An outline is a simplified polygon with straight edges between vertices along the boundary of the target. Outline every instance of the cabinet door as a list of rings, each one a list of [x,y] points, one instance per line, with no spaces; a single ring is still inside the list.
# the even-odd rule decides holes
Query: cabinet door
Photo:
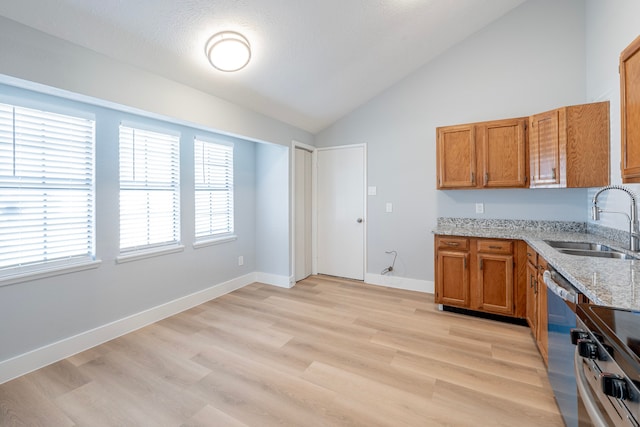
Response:
[[[469,252],[455,251],[439,250],[437,254],[436,277],[436,302],[440,304],[460,306],[461,307],[469,307]]]
[[[527,277],[526,286],[526,320],[535,337],[537,333],[537,291],[537,268],[534,264],[527,262],[526,277]]]
[[[437,185],[439,189],[454,188],[467,188],[476,186],[476,161],[475,138],[475,127],[472,125],[463,125],[459,126],[442,127],[437,129],[437,165],[438,181]]]
[[[477,254],[478,267],[477,294],[478,302],[478,309],[489,312],[506,315],[512,315],[514,312],[513,287],[513,270],[514,262],[513,255],[493,254]]]
[[[502,187],[524,187],[526,183],[526,140],[525,135],[526,119],[514,119],[486,123],[482,127],[482,154],[483,176],[479,177],[483,187],[489,188]]]
[[[553,110],[548,112],[535,115],[530,117],[529,139],[530,151],[531,186],[548,186],[560,184],[560,155],[559,114],[559,110]]]
[[[636,183],[640,182],[640,37],[638,37],[621,53],[620,60],[621,95],[622,143],[622,177],[624,183]]]

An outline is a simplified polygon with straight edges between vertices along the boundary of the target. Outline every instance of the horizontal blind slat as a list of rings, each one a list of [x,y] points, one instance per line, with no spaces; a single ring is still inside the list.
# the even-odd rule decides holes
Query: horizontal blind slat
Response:
[[[58,265],[66,260],[93,258],[94,220],[94,154],[95,120],[5,104],[0,104],[0,216],[0,275],[38,265]]]
[[[178,243],[180,238],[179,231],[179,136],[161,133],[120,125],[120,251],[125,252],[146,249],[161,245]]]

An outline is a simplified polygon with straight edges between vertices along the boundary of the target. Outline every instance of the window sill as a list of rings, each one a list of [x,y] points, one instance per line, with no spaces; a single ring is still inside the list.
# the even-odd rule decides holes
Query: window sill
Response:
[[[195,249],[220,244],[237,240],[237,235],[226,235],[221,237],[205,239],[193,243],[193,248]]]
[[[159,248],[155,248],[148,250],[135,251],[133,252],[124,254],[116,257],[116,263],[119,264],[155,257],[184,251],[184,245],[176,245],[174,246],[165,247]]]
[[[96,260],[92,261],[84,261],[72,264],[38,270],[24,271],[0,277],[0,286],[6,286],[18,283],[30,281],[61,275],[98,268],[101,264],[102,260]]]

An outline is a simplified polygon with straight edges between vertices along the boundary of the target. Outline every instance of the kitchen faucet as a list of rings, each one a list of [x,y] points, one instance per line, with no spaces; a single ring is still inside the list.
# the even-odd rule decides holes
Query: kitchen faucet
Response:
[[[640,251],[640,230],[637,211],[637,198],[634,192],[620,185],[610,185],[602,188],[594,195],[592,203],[592,219],[597,222],[600,218],[600,213],[617,213],[625,215],[629,221],[630,239],[630,250],[636,252]],[[624,191],[631,198],[630,215],[623,212],[611,211],[607,211],[600,209],[597,205],[598,198],[601,193],[608,190],[612,190],[612,189]]]

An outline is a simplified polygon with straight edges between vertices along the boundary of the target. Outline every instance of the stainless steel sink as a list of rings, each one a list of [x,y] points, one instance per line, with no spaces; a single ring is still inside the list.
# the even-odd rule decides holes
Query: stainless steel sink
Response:
[[[545,241],[548,245],[554,248],[559,249],[575,249],[579,250],[600,251],[612,251],[613,249],[605,245],[593,243],[585,242],[575,242],[553,241]]]
[[[557,249],[559,252],[571,255],[606,258],[625,259],[636,259],[636,257],[617,251],[609,249],[604,251],[596,250],[571,249]]]
[[[562,253],[579,256],[599,257],[604,258],[627,259],[637,259],[636,257],[614,249],[606,245],[586,242],[574,242],[552,241],[544,241],[550,246]]]

